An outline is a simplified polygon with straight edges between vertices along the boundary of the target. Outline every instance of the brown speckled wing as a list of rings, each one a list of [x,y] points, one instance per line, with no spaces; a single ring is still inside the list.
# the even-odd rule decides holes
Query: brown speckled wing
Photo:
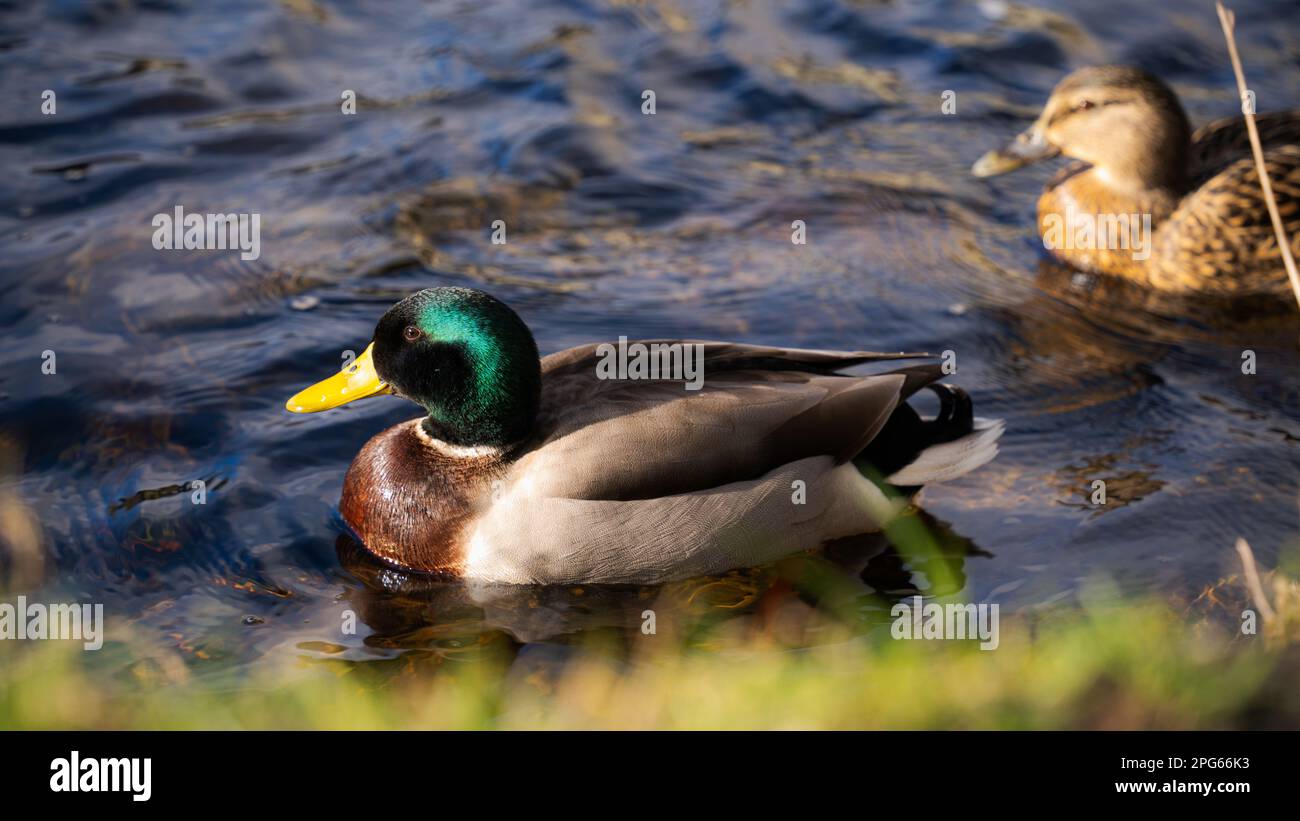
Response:
[[[1236,116],[1213,121],[1199,128],[1192,136],[1192,145],[1189,157],[1190,181],[1193,187],[1198,187],[1240,160],[1252,154],[1244,117]],[[1267,150],[1288,145],[1300,145],[1300,111],[1256,114],[1256,120],[1262,146]]]
[[[1211,177],[1182,201],[1176,211],[1157,229],[1153,259],[1160,263],[1152,272],[1152,281],[1157,287],[1179,289],[1184,287],[1214,292],[1241,294],[1284,290],[1286,276],[1253,159],[1247,153]],[[1266,166],[1282,219],[1292,240],[1294,254],[1300,257],[1300,145],[1287,145],[1265,151]]]

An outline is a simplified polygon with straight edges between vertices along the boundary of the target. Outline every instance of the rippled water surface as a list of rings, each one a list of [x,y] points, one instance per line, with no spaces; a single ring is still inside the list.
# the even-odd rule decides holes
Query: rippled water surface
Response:
[[[1190,598],[1231,571],[1231,543],[1244,534],[1267,565],[1296,528],[1300,430],[1300,357],[1293,307],[1214,308],[1153,301],[1046,266],[1032,228],[1033,201],[1052,167],[988,181],[968,176],[974,158],[1024,126],[1064,72],[1087,63],[1137,61],[1173,82],[1195,122],[1235,112],[1233,82],[1217,22],[1208,4],[936,2],[338,2],[0,3],[0,264],[5,492],[39,522],[42,563],[9,562],[24,589],[105,602],[108,615],[191,655],[200,669],[232,670],[283,654],[365,660],[416,651],[450,657],[473,645],[563,645],[589,632],[636,632],[649,601],[665,619],[744,619],[782,602],[821,608],[806,580],[833,577],[838,609],[866,630],[883,620],[878,599],[915,590],[1017,608],[1071,599],[1098,574],[1133,592]],[[952,351],[979,413],[1008,420],[1000,459],[969,477],[927,490],[924,502],[944,557],[907,557],[877,539],[743,573],[652,588],[481,589],[415,579],[370,563],[344,537],[335,508],[347,463],[371,434],[415,414],[414,405],[383,397],[310,418],[287,415],[283,400],[363,347],[385,307],[417,288],[456,284],[490,289],[528,320],[543,351],[614,337],[695,337],[832,348]],[[1260,110],[1300,107],[1300,5],[1236,1],[1239,39]],[[261,258],[245,262],[234,252],[153,250],[151,219],[180,205],[190,212],[256,212],[262,216]],[[194,506],[182,483],[205,479],[208,503]],[[361,620],[355,636],[339,631],[340,613],[351,608]],[[1107,482],[1109,504],[1090,505],[1092,480]],[[807,222],[808,245],[790,244],[791,221]],[[57,114],[40,114],[42,90],[57,92]],[[508,244],[488,240],[495,219],[507,222]],[[357,115],[340,113],[341,93],[356,91]],[[657,113],[641,114],[643,89],[657,92]],[[1242,350],[1254,350],[1259,372],[1242,375]],[[44,350],[57,353],[57,375],[41,375]],[[957,114],[940,113],[943,91],[956,91]]]

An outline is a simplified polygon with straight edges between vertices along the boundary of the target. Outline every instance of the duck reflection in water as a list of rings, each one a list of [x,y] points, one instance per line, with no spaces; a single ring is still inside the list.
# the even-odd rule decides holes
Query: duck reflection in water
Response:
[[[891,605],[904,597],[950,595],[966,588],[966,559],[992,556],[925,511],[914,510],[901,517],[900,529],[891,529],[902,550],[881,533],[832,541],[819,550],[798,554],[768,565],[657,586],[617,585],[528,586],[471,582],[404,570],[380,561],[347,533],[339,535],[335,546],[341,565],[359,582],[348,590],[348,603],[371,632],[364,639],[366,646],[397,650],[432,650],[441,655],[457,655],[503,641],[511,645],[543,643],[566,644],[576,636],[599,636],[630,650],[632,641],[647,634],[670,635],[691,644],[714,638],[719,627],[751,637],[766,634],[785,644],[814,644],[818,627],[834,625],[860,635],[888,623]]]

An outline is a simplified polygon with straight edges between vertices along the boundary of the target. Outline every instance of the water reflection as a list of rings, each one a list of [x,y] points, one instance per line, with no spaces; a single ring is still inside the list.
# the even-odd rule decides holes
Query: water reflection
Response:
[[[901,552],[882,533],[834,541],[822,551],[796,555],[767,566],[734,571],[724,575],[654,586],[614,585],[521,586],[474,583],[410,572],[380,561],[348,534],[340,534],[335,545],[340,564],[360,583],[348,590],[347,601],[371,632],[364,639],[366,646],[388,649],[420,648],[450,655],[472,651],[503,633],[517,643],[568,643],[607,633],[628,642],[639,635],[669,633],[691,644],[691,636],[711,636],[711,628],[734,619],[753,619],[755,630],[766,630],[773,615],[793,603],[824,620],[861,634],[888,622],[892,603],[911,596],[951,596],[966,587],[966,560],[993,557],[934,516],[915,510],[907,514],[931,536],[925,545],[910,545]],[[810,620],[801,634],[784,636],[790,644],[815,642]]]

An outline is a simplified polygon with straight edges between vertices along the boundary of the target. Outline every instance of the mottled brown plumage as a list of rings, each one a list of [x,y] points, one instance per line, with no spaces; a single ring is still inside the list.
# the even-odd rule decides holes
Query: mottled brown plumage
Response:
[[[1081,161],[1052,178],[1038,203],[1038,227],[1051,253],[1082,270],[1125,277],[1161,291],[1225,294],[1284,293],[1289,287],[1248,141],[1244,118],[1236,117],[1211,122],[1192,134],[1176,96],[1163,82],[1136,68],[1105,66],[1076,70],[1056,87],[1035,124],[1006,149],[986,155],[973,169],[978,176],[991,176],[1058,154]],[[1295,252],[1300,255],[1300,112],[1270,113],[1257,117],[1268,173]],[[1081,214],[1106,230],[1096,244],[1071,247],[1051,231]],[[1142,219],[1149,219],[1151,231],[1146,249],[1136,252],[1143,228]],[[1136,214],[1136,220],[1115,219]]]

